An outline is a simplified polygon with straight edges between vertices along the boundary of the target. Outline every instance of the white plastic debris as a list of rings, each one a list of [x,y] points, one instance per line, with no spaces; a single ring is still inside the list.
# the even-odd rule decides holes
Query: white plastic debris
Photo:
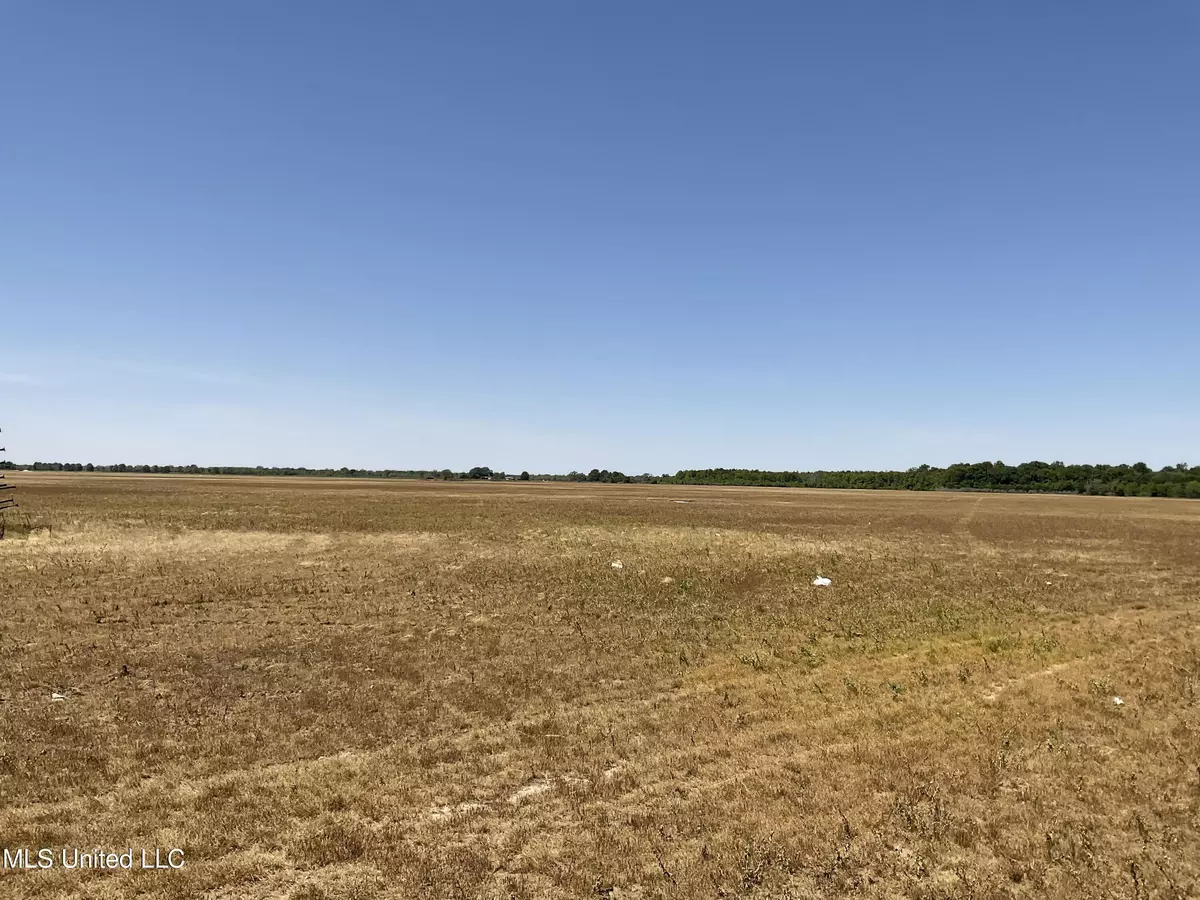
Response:
[[[51,702],[61,702],[67,700],[66,696],[60,693],[56,692],[52,692],[51,697]]]
[[[611,562],[611,568],[619,570],[624,568],[623,563],[618,560]]]
[[[812,581],[812,586],[830,586],[832,583],[831,579],[819,576]]]
[[[1118,696],[1114,696],[1113,701],[1114,705],[1118,706],[1122,706],[1126,702],[1122,698]]]
[[[666,576],[661,579],[661,584],[669,584],[674,583],[675,579],[670,576]]]

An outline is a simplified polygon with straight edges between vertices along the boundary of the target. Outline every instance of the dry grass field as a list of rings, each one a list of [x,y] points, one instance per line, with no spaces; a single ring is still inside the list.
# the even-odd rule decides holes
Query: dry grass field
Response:
[[[4,847],[184,848],[180,871],[3,871],[3,898],[441,898],[1197,897],[1200,887],[1200,504],[1188,501],[990,495],[865,493],[652,486],[480,484],[13,474],[32,531],[12,526],[0,549],[0,840]]]

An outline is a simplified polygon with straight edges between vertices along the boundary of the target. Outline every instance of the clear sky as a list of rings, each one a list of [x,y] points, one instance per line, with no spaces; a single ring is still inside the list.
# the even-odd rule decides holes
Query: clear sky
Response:
[[[0,2],[0,426],[12,460],[432,468],[664,471],[695,467],[892,468],[970,460],[1173,463],[1200,459],[1200,5],[1193,2],[624,2],[37,2]]]

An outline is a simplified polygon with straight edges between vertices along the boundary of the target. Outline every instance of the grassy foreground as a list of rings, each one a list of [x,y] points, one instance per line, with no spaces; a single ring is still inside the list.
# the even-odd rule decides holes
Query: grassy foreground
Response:
[[[0,847],[183,848],[187,862],[180,871],[0,871],[0,895],[16,898],[443,898],[1181,897],[1200,891],[1200,505],[1189,501],[989,495],[820,492],[648,485],[484,484],[13,473],[24,519],[0,546]]]

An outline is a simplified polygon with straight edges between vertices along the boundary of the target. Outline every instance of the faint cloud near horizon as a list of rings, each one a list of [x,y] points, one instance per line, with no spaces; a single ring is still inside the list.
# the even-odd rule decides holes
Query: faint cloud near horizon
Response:
[[[70,384],[82,377],[113,376],[146,378],[161,382],[187,382],[217,386],[248,387],[264,384],[264,379],[241,370],[217,365],[189,365],[137,359],[115,359],[57,353],[45,355],[18,355],[18,363],[24,371],[8,372],[0,371],[0,383],[38,385],[65,383]],[[28,373],[32,368],[52,373],[53,378]]]
[[[240,371],[220,368],[202,368],[133,360],[95,360],[88,363],[99,368],[124,374],[234,386],[245,386],[259,383],[260,379]]]
[[[0,384],[39,385],[44,384],[45,380],[41,377],[24,373],[4,372],[0,372]]]

